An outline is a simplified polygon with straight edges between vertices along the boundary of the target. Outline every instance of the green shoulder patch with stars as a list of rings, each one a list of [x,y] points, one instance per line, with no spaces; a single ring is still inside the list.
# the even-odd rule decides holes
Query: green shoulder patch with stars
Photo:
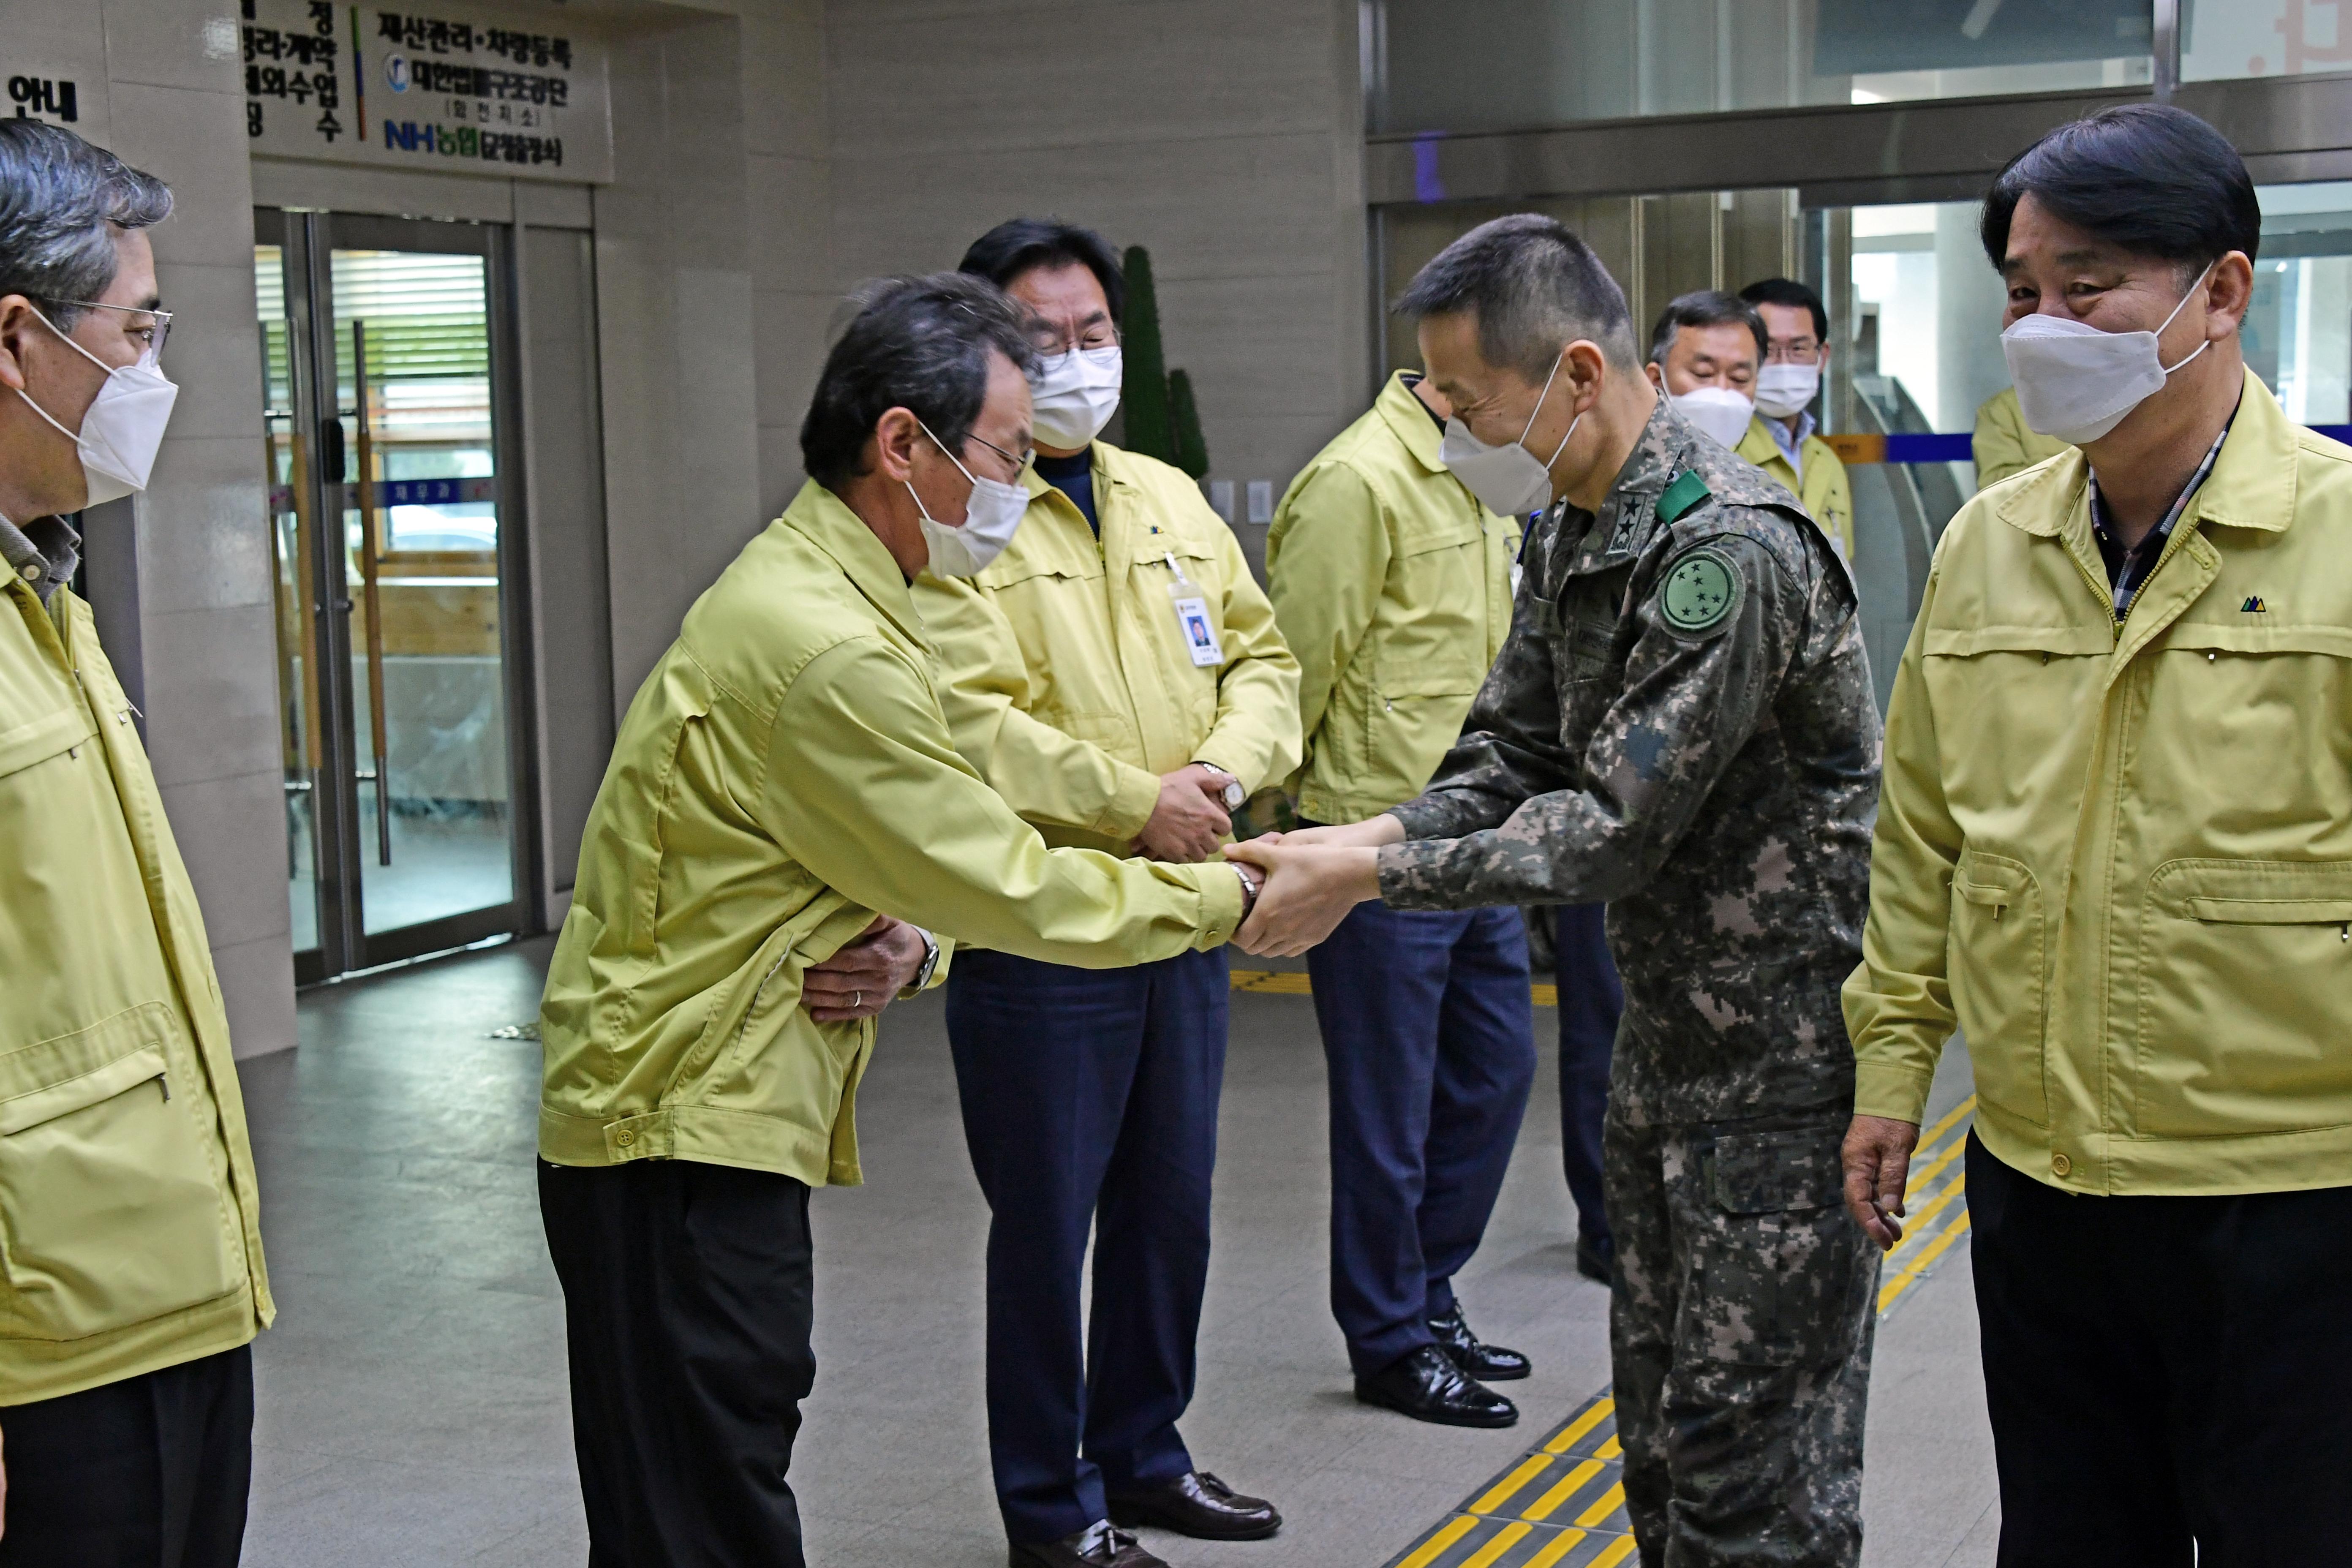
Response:
[[[1693,636],[1712,632],[1727,621],[1738,606],[1743,591],[1742,579],[1734,563],[1720,550],[1703,545],[1685,552],[1666,567],[1659,598],[1661,614],[1670,629]]]

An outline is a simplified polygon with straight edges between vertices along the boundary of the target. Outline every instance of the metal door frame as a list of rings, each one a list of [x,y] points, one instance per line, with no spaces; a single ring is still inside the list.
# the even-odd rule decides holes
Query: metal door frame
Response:
[[[348,485],[316,458],[303,465],[303,502],[321,522],[312,529],[312,559],[299,565],[311,574],[319,677],[320,785],[312,791],[320,946],[294,956],[298,984],[535,929],[540,921],[536,763],[526,501],[511,237],[505,225],[257,208],[256,242],[281,246],[285,260],[290,397],[300,438],[319,457],[341,448],[335,333],[319,329],[317,306],[332,300],[331,256],[336,247],[478,256],[484,260],[494,468],[496,479],[501,692],[505,714],[511,897],[505,902],[376,933],[365,932],[360,856],[367,852],[359,803],[357,705],[352,683],[353,597],[343,569],[341,521]]]

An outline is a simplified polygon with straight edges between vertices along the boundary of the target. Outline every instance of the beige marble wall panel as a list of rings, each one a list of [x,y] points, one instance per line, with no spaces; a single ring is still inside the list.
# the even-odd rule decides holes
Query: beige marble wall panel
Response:
[[[287,927],[287,843],[280,774],[274,768],[268,773],[163,784],[161,794],[173,824],[199,822],[208,825],[208,831],[177,830],[178,846],[202,904],[209,942],[219,947],[277,936],[283,942]],[[260,869],[271,874],[257,876],[250,859],[266,847],[269,852]]]
[[[149,617],[271,605],[272,565],[268,536],[258,518],[262,503],[257,478],[263,457],[258,435],[193,438],[174,436],[159,457],[152,482],[173,497],[170,506],[145,505],[137,509],[142,610]],[[190,377],[174,413],[174,430],[191,404],[215,398]],[[177,353],[180,331],[175,325],[170,355],[175,375],[184,374]],[[250,650],[215,649],[231,657]],[[275,700],[275,676],[265,689]]]
[[[687,608],[758,528],[761,493],[751,227],[742,82],[742,27],[733,17],[714,17],[638,37],[614,56],[616,180],[594,191],[600,379],[605,438],[605,482],[614,703],[620,710],[673,637]]]
[[[255,277],[249,237],[242,258],[226,265],[159,260],[158,284],[165,307],[175,313],[168,344],[169,374],[184,389],[174,405],[169,430],[174,439],[192,442],[250,436],[256,443],[246,452],[246,479],[257,482],[261,467],[257,415],[259,342],[255,319]]]
[[[252,192],[234,8],[212,0],[16,0],[8,24],[81,32],[107,75],[86,90],[106,111],[80,127],[130,162],[169,181],[176,195],[175,215],[152,233],[162,287],[178,317],[164,365],[184,388],[148,490],[134,501],[140,634],[131,684],[143,690],[148,743],[171,822],[205,913],[240,1055],[276,1049],[294,1043],[275,668],[261,463],[260,381],[251,279]]]
[[[836,317],[845,316],[848,307],[839,296],[830,292],[762,291],[754,296],[756,357],[759,367],[759,425],[763,428],[787,428],[796,434],[813,393]]]
[[[750,154],[823,160],[830,152],[825,113],[825,33],[823,0],[767,0],[744,6],[742,75],[746,105],[745,144]]]
[[[845,145],[835,159],[836,251],[852,277],[953,266],[971,239],[1008,216],[1053,215],[1097,227],[1117,245],[1145,244],[1161,279],[1331,272],[1342,214],[1332,195],[1332,151],[1327,135],[1286,133],[1262,137],[1210,139],[1178,143],[1058,145],[1010,153],[949,146],[917,161]]]
[[[1056,145],[1171,142],[1328,128],[1331,8],[1318,0],[1177,0],[1108,5],[1093,0],[976,7],[958,13],[905,15],[890,5],[851,0],[829,7],[831,114],[835,153],[927,155],[943,146],[994,151]]]
[[[1357,8],[1339,0],[1153,0],[1113,5],[1073,0],[840,0],[828,8],[834,253],[845,278],[952,266],[973,237],[1013,215],[1059,216],[1152,251],[1170,363],[1188,370],[1200,400],[1213,479],[1235,483],[1237,532],[1255,559],[1265,531],[1246,524],[1246,484],[1263,479],[1279,490],[1300,465],[1362,408],[1370,393]]]
[[[825,160],[753,153],[748,159],[751,267],[756,287],[761,290],[831,291],[837,282],[830,245],[830,163]]]
[[[290,1047],[298,1041],[298,1024],[289,957],[289,937],[281,932],[245,942],[221,943],[215,934],[212,955],[226,1005],[234,1054],[241,1059]]]
[[[109,75],[112,81],[181,88],[215,93],[223,90],[223,65],[230,67],[229,85],[236,87],[235,73],[240,67],[241,45],[235,6],[221,0],[189,5],[188,0],[106,0],[100,10]]]
[[[265,604],[230,608],[158,614],[142,602],[146,732],[157,781],[167,785],[247,776],[281,765],[271,605]],[[251,679],[250,660],[257,638],[265,651],[262,668],[272,679],[265,684]],[[174,821],[180,835],[214,831],[216,825]],[[282,787],[273,783],[269,797],[282,806]],[[142,560],[143,602],[148,565]],[[142,546],[153,530],[142,529]]]

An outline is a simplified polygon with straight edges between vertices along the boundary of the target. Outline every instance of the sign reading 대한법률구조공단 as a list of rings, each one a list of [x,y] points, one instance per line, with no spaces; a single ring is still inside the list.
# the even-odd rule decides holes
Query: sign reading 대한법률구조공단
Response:
[[[612,179],[612,158],[606,48],[560,12],[527,16],[439,4],[387,7],[331,0],[242,0],[241,44],[248,138],[256,153],[448,173],[598,184]]]

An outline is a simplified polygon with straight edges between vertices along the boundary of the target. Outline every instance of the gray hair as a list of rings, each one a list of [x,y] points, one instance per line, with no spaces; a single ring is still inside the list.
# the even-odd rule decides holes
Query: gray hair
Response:
[[[867,285],[855,297],[858,311],[828,354],[800,434],[804,473],[835,491],[862,473],[863,449],[884,413],[899,405],[913,411],[947,451],[960,457],[984,403],[992,353],[1001,354],[1025,374],[1033,374],[1038,363],[1027,311],[985,278],[957,272],[891,279]]]
[[[32,300],[61,331],[69,328],[81,313],[70,301],[94,301],[113,285],[119,261],[112,230],[148,227],[168,216],[173,202],[169,186],[63,128],[28,118],[0,121],[0,296],[21,295]]]
[[[1547,380],[1565,345],[1582,339],[1596,343],[1611,363],[1624,370],[1635,369],[1637,350],[1624,294],[1589,247],[1561,222],[1538,214],[1520,214],[1488,221],[1457,238],[1419,271],[1393,307],[1396,314],[1412,320],[1468,312],[1475,320],[1480,353],[1490,364],[1512,369],[1532,383]]]
[[[1683,294],[1669,302],[1658,319],[1653,331],[1649,357],[1650,363],[1663,365],[1681,328],[1736,325],[1747,328],[1755,339],[1759,367],[1769,353],[1769,335],[1759,312],[1747,300],[1726,292],[1709,289]]]

